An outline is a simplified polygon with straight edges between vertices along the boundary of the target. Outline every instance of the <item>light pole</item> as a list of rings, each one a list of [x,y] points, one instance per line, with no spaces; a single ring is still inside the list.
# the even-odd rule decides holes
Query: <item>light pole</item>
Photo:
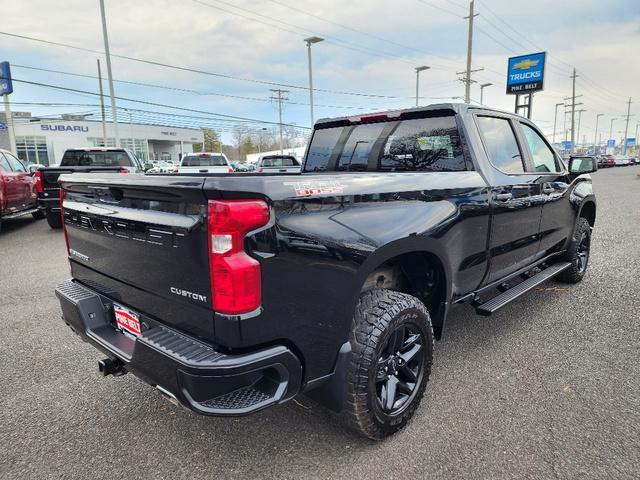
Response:
[[[431,68],[428,66],[420,66],[415,68],[416,74],[416,99],[415,103],[416,107],[419,106],[419,76],[421,71],[425,71]]]
[[[585,109],[581,109],[577,111],[578,113],[578,118],[577,133],[575,141],[577,145],[578,144],[580,140],[579,133],[580,135],[580,131],[581,119],[582,113],[588,111]]]
[[[107,70],[108,81],[111,99],[112,117],[114,129],[115,145],[116,147],[120,147],[119,143],[120,143],[118,128],[117,109],[116,105],[111,64],[109,43],[107,29],[106,16],[104,4],[104,0],[100,0],[100,7],[102,24],[103,36],[105,51]]]
[[[610,124],[610,130],[609,139],[613,138],[612,137],[613,125],[614,120],[617,120],[617,118],[612,118]]]
[[[598,145],[597,141],[598,137],[598,127],[599,119],[602,115],[603,117],[605,115],[601,113],[596,115],[596,121],[594,139],[594,155],[598,154],[597,153],[597,149]]]
[[[306,42],[308,53],[308,60],[309,82],[310,106],[310,113],[311,127],[315,126],[314,125],[314,118],[313,95],[313,86],[312,67],[312,63],[311,44],[318,43],[324,40],[323,38],[316,36],[311,36],[303,40]]]
[[[559,103],[555,104],[554,123],[553,131],[552,144],[555,144],[556,130],[557,119],[557,115],[558,107],[564,105],[564,103]]]
[[[494,85],[491,83],[485,83],[480,85],[480,104],[483,105],[483,92],[484,88]]]

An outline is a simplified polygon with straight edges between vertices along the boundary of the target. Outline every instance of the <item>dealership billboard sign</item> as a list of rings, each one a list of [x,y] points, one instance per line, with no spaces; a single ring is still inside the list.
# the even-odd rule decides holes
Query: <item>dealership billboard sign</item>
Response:
[[[542,52],[532,54],[508,58],[508,67],[506,89],[506,94],[526,94],[538,91],[543,90],[544,78],[546,59],[546,52]]]
[[[12,93],[13,89],[11,75],[10,66],[9,62],[0,62],[0,95],[7,95]]]

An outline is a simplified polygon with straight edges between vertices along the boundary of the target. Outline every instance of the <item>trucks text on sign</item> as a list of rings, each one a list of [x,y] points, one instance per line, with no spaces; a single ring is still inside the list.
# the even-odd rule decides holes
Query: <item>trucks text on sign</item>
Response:
[[[507,83],[507,94],[521,94],[541,90],[543,89],[544,75],[546,59],[546,52],[541,52],[532,54],[509,58],[508,62]]]

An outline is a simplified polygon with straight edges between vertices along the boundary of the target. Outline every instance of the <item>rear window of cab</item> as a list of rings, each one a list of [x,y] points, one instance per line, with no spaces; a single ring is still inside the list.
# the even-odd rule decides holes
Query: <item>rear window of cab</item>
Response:
[[[69,150],[64,153],[60,166],[63,167],[69,166],[108,167],[116,167],[120,166],[124,167],[131,166],[135,166],[130,158],[125,151],[97,151]]]
[[[438,172],[463,171],[468,169],[466,163],[454,114],[433,117],[342,126],[317,129],[314,133],[308,152],[304,167],[304,172],[345,171],[403,171]]]

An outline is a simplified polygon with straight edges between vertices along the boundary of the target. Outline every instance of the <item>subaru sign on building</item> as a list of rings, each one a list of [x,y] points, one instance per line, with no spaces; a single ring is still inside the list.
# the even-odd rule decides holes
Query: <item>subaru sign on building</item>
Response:
[[[546,58],[546,52],[542,52],[532,54],[509,58],[508,63],[507,81],[506,94],[520,94],[529,93],[543,89],[544,77]]]

